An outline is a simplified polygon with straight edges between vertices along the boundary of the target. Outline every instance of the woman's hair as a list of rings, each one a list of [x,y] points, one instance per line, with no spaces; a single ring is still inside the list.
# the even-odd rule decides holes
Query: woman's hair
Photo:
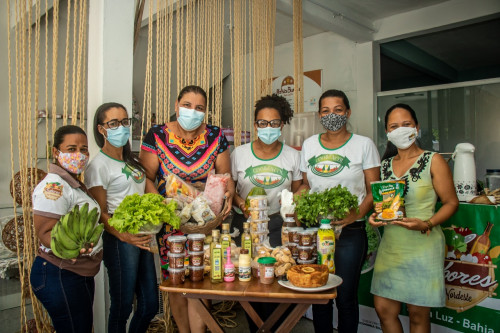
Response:
[[[293,111],[290,105],[287,100],[283,97],[274,94],[270,95],[266,95],[256,102],[255,107],[254,120],[257,120],[258,113],[261,109],[268,108],[273,108],[279,112],[281,121],[285,124],[290,123],[290,120],[293,116]]]
[[[54,147],[59,150],[61,144],[64,140],[64,137],[69,134],[83,134],[86,138],[87,136],[85,132],[82,128],[74,125],[66,125],[57,129],[54,134],[54,138],[53,147]]]
[[[321,106],[323,98],[333,97],[337,97],[342,99],[344,104],[349,111],[350,107],[350,104],[348,98],[344,92],[339,90],[334,89],[330,89],[330,90],[325,91],[320,97],[318,105],[319,105],[319,109],[318,112],[322,111],[321,110]]]
[[[106,113],[109,109],[114,108],[120,108],[127,112],[126,108],[121,104],[114,102],[108,102],[110,103],[105,103],[98,107],[94,116],[94,123],[93,128],[95,141],[101,149],[104,145],[105,141],[104,135],[99,132],[98,127],[99,125],[104,126],[104,120],[106,117]],[[143,166],[140,163],[137,157],[131,150],[131,145],[128,140],[123,149],[123,159],[125,163],[136,169],[138,169],[144,172],[145,170]]]
[[[200,87],[195,85],[190,85],[185,87],[180,91],[180,92],[178,96],[177,101],[180,101],[184,94],[189,93],[191,92],[196,94],[200,94],[204,97],[205,101],[205,103],[208,103],[207,95],[205,91]]]
[[[403,103],[399,103],[390,107],[386,112],[384,122],[385,120],[385,129],[387,130],[388,123],[388,119],[391,112],[397,108],[401,108],[404,109],[409,112],[416,125],[418,125],[418,122],[415,111],[408,105]],[[387,144],[386,149],[382,158],[382,160],[396,156],[398,153],[397,147],[391,142],[387,140]]]

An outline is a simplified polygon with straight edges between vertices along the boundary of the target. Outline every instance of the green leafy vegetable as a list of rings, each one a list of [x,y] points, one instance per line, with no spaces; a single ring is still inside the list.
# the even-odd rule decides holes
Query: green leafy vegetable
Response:
[[[108,224],[120,232],[127,232],[133,234],[140,232],[142,227],[150,225],[157,225],[165,223],[170,224],[173,228],[178,229],[180,225],[180,219],[175,213],[177,206],[177,202],[173,200],[166,204],[164,202],[164,198],[160,194],[148,193],[143,195],[135,194],[126,196],[115,211],[113,217],[108,220]]]
[[[465,242],[465,237],[462,235],[455,232],[455,230],[451,229],[444,229],[443,232],[445,237],[446,243],[446,244],[454,249],[459,251],[463,253],[467,251],[467,245]]]
[[[355,209],[359,213],[358,198],[354,195],[345,187],[339,185],[322,192],[306,193],[299,194],[296,200],[296,211],[298,219],[304,224],[310,227],[319,225],[318,217],[323,216],[331,216],[336,219],[342,219],[349,214],[352,209]]]

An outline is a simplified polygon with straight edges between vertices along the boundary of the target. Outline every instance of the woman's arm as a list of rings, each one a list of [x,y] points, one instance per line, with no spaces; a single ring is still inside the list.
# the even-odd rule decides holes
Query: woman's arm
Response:
[[[371,189],[371,182],[380,180],[380,167],[376,167],[372,168],[363,170],[365,181],[366,195],[362,202],[359,206],[359,213],[354,210],[342,220],[334,222],[332,223],[336,224],[341,224],[346,225],[352,223],[357,220],[361,219],[372,209],[373,205],[373,197]]]
[[[89,189],[89,191],[100,207],[101,211],[100,221],[105,225],[105,230],[123,242],[129,243],[129,244],[137,246],[143,249],[148,249],[147,245],[148,245],[152,237],[151,235],[134,235],[127,233],[121,233],[109,225],[108,220],[112,217],[108,214],[107,199],[107,191],[101,186],[96,186]]]
[[[59,221],[55,218],[51,218],[34,214],[33,219],[35,229],[37,236],[40,240],[41,244],[50,249],[51,235],[51,231],[56,223]]]
[[[303,182],[302,178],[301,180],[292,181],[291,186],[291,191],[292,193],[296,193],[302,184]]]
[[[152,153],[141,150],[139,153],[139,160],[141,164],[144,168],[146,173],[146,177],[154,184],[156,180],[157,173],[159,168],[159,161],[157,155],[156,155]],[[147,190],[149,190],[148,183],[145,185],[147,186]]]
[[[249,217],[248,212],[245,211],[245,199],[244,199],[237,193],[236,192],[233,198],[233,205],[241,210],[245,217],[246,218],[248,218]],[[236,182],[235,183],[236,185]]]
[[[404,218],[402,222],[398,221],[394,223],[412,230],[417,230],[424,231],[429,229],[429,223],[435,226],[445,222],[457,211],[459,202],[456,193],[450,168],[446,162],[440,154],[434,154],[431,164],[431,173],[433,186],[436,193],[442,202],[442,206],[427,222],[417,218]]]
[[[227,148],[225,151],[219,154],[216,159],[215,166],[215,172],[218,174],[222,174],[226,173],[231,174],[230,161],[230,154]],[[226,206],[227,204],[226,210],[224,213],[224,217],[227,217],[231,210],[233,202],[233,198],[235,194],[235,184],[231,176],[228,181],[227,188],[225,195],[226,201]]]
[[[303,191],[307,191],[306,192],[310,190],[310,186],[308,181],[307,174],[306,172],[302,172],[303,178],[297,189],[294,192],[293,187],[293,181],[292,184],[292,191],[294,194],[295,195],[302,193]]]

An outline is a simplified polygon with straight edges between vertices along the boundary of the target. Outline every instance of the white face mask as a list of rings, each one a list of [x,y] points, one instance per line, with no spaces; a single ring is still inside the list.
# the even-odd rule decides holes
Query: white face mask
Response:
[[[409,147],[416,141],[417,135],[417,129],[414,127],[400,127],[386,134],[388,139],[388,140],[392,142],[397,148],[401,149],[405,149]]]

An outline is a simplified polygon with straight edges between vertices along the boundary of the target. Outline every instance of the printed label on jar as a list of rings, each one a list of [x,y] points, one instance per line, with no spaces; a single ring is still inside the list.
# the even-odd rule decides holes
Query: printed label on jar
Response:
[[[264,278],[273,278],[274,276],[274,266],[270,267],[265,267],[264,274]]]
[[[182,253],[184,250],[184,244],[179,242],[174,242],[176,243],[171,243],[170,250],[171,252],[176,253]]]
[[[239,267],[239,279],[242,280],[246,280],[251,278],[251,268],[249,267]]]
[[[191,261],[191,265],[194,266],[201,266],[202,262],[202,256],[194,255],[193,255],[190,257]]]

